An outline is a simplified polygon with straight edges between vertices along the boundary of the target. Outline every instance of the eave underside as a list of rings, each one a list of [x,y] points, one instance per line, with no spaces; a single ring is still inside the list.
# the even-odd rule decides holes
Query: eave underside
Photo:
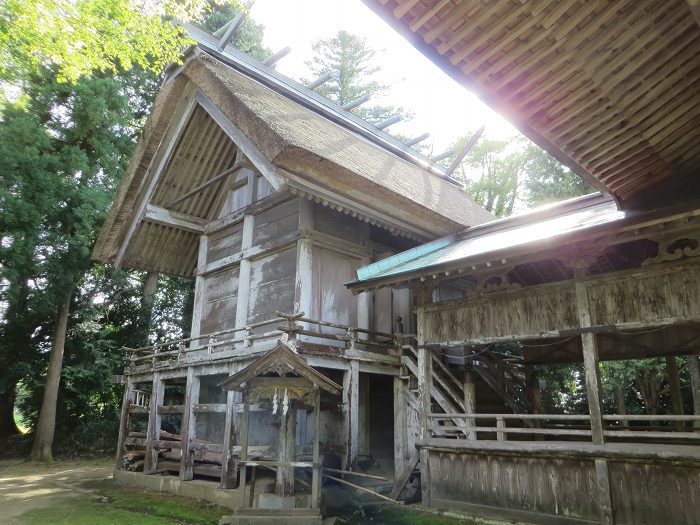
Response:
[[[700,167],[700,27],[686,0],[660,0],[605,2],[560,0],[536,2],[504,1],[459,2],[454,0],[364,0],[444,71],[472,90],[534,140],[599,189],[610,193],[625,207],[652,207],[657,196],[649,190],[676,185],[679,191],[667,193],[667,198],[684,197],[688,190],[697,192],[697,186],[683,179],[694,178]]]

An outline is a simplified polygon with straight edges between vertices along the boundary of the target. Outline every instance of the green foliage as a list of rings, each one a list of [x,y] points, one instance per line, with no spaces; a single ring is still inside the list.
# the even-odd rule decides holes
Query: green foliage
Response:
[[[512,214],[518,206],[534,207],[571,198],[595,191],[576,175],[541,149],[523,137],[517,137],[509,140],[497,140],[481,138],[469,152],[455,173],[455,177],[465,184],[467,190],[478,203],[498,217],[504,217]],[[456,151],[460,151],[469,137],[465,136],[456,141],[455,146]],[[457,154],[445,161],[445,165],[450,164]]]
[[[180,60],[181,50],[188,40],[181,29],[169,23],[164,23],[166,18],[174,16],[183,19],[199,15],[204,7],[204,0],[164,0],[153,2],[141,0],[6,0],[0,8],[0,75],[5,80],[24,82],[32,74],[49,67],[56,67],[56,79],[60,82],[74,82],[82,76],[98,71],[117,73],[121,70],[129,70],[135,66],[158,73],[169,63]]]
[[[237,34],[232,41],[232,45],[241,51],[261,61],[272,55],[272,51],[263,45],[264,26],[247,17],[242,24]],[[200,20],[193,24],[211,34],[215,32],[242,12],[244,8],[240,4],[233,2],[218,3],[213,0],[208,0],[207,5],[207,10]]]
[[[306,83],[327,73],[331,73],[331,80],[318,87],[315,91],[341,106],[345,105],[365,96],[380,95],[390,87],[373,79],[374,75],[382,69],[376,64],[375,58],[376,52],[367,45],[366,40],[341,29],[333,38],[319,40],[313,44],[314,57],[306,64],[313,79],[302,81]],[[400,115],[406,120],[411,116],[402,109],[391,106],[369,106],[365,104],[352,110],[353,113],[373,124],[377,124],[389,118]]]

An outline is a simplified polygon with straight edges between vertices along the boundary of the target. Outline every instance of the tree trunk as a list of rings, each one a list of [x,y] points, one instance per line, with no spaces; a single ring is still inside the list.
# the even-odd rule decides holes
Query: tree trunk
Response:
[[[615,398],[617,410],[618,415],[626,415],[627,413],[625,398],[625,391],[623,383],[621,378],[618,378],[615,387]],[[628,421],[621,421],[620,424],[621,428],[626,429],[628,428]]]
[[[16,425],[14,418],[14,408],[16,387],[15,383],[7,386],[4,392],[0,392],[0,441],[5,439],[20,432]]]
[[[70,292],[59,306],[57,311],[54,338],[52,343],[50,359],[39,419],[30,460],[37,461],[52,462],[52,448],[54,435],[58,392],[59,388],[70,305]]]

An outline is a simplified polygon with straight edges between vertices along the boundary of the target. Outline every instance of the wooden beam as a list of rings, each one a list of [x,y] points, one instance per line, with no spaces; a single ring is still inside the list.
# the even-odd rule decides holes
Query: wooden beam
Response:
[[[126,376],[126,381],[123,398],[120,421],[119,433],[117,447],[115,469],[123,469],[124,466],[123,461],[124,449],[125,441],[130,430],[130,406],[133,402],[134,388],[133,378],[130,376]]]
[[[165,147],[159,150],[159,154],[153,159],[140,189],[141,197],[135,212],[131,217],[129,226],[115,257],[114,267],[119,268],[125,256],[129,243],[142,219],[147,206],[160,178],[161,173],[167,164],[173,151],[179,140],[196,106],[195,95],[195,87],[189,83],[185,88],[161,144]]]
[[[147,204],[146,213],[143,219],[156,224],[159,224],[195,233],[202,234],[208,221],[204,219],[175,211],[151,204]]]
[[[195,97],[197,101],[227,134],[236,145],[258,170],[269,182],[275,190],[280,191],[287,181],[278,173],[276,168],[272,163],[243,132],[238,129],[224,113],[200,92],[197,92]]]

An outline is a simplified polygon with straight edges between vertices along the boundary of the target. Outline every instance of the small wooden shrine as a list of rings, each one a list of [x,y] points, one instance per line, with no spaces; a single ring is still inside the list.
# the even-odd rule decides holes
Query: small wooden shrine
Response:
[[[306,363],[292,343],[282,340],[278,345],[248,366],[219,384],[223,389],[241,392],[243,397],[243,418],[240,433],[241,445],[240,462],[240,483],[243,489],[243,506],[223,522],[232,524],[247,523],[255,516],[264,523],[266,518],[272,519],[284,516],[285,523],[321,523],[320,502],[320,490],[322,471],[322,463],[320,455],[320,408],[321,388],[332,395],[340,395],[342,388]],[[277,460],[267,461],[248,461],[248,451],[251,435],[250,416],[251,406],[268,407],[272,414],[279,417],[279,428]],[[311,462],[297,458],[296,430],[299,411],[314,412]],[[255,495],[257,467],[276,470],[275,494],[259,494],[256,502]],[[310,494],[295,494],[295,469],[311,469]],[[299,480],[307,489],[309,484]],[[249,468],[250,476],[247,484]]]

